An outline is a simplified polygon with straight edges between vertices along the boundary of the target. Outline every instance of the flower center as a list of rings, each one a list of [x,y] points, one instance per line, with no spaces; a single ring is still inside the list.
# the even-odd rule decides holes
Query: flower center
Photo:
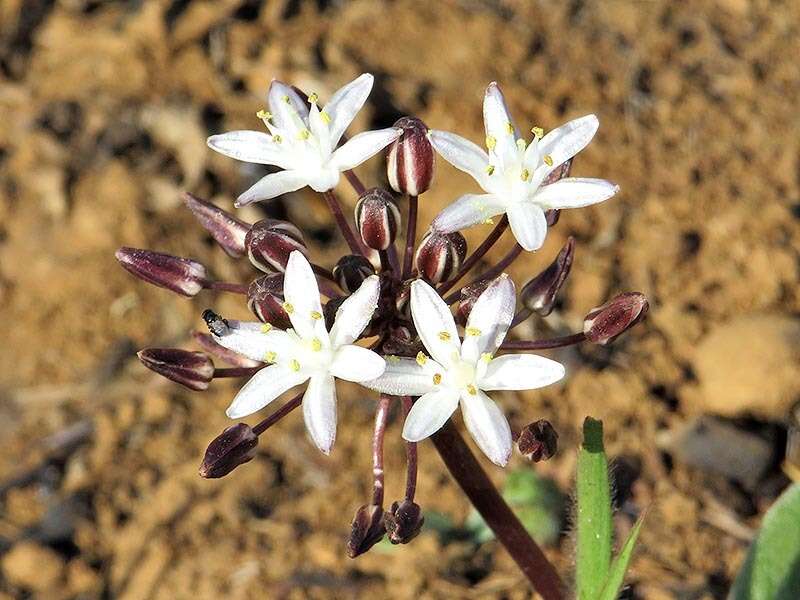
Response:
[[[474,388],[475,374],[475,366],[470,362],[460,360],[451,367],[450,372],[452,379],[453,386],[461,390],[465,389]]]

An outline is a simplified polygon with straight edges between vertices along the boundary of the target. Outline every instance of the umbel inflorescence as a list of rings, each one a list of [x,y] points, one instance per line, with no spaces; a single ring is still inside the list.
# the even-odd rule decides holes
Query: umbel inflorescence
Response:
[[[498,84],[488,85],[483,106],[486,150],[453,133],[428,129],[418,118],[404,117],[390,128],[345,137],[346,130],[372,90],[373,78],[366,73],[337,91],[325,105],[286,84],[273,80],[268,93],[268,109],[257,112],[266,131],[235,131],[209,137],[209,147],[234,159],[279,167],[240,195],[235,206],[264,201],[308,186],[323,195],[351,251],[330,267],[311,263],[302,232],[291,223],[267,218],[252,225],[205,201],[187,194],[186,205],[231,258],[247,257],[263,274],[248,284],[215,281],[198,261],[126,247],[116,253],[123,267],[144,280],[189,297],[209,288],[243,295],[257,320],[249,322],[227,319],[208,309],[202,314],[210,334],[194,334],[203,352],[160,348],[143,349],[138,356],[152,370],[191,389],[204,391],[215,377],[249,377],[226,412],[233,420],[253,414],[294,388],[302,390],[256,425],[234,424],[211,442],[199,471],[203,477],[222,477],[254,457],[259,435],[300,406],[311,441],[326,455],[332,451],[336,435],[336,379],[355,382],[376,393],[376,416],[373,440],[374,490],[372,501],[357,511],[347,551],[354,557],[388,534],[393,543],[406,543],[418,533],[423,517],[415,502],[417,443],[440,430],[460,406],[464,426],[491,462],[504,467],[510,457],[515,436],[522,453],[535,461],[553,455],[556,435],[546,421],[536,421],[515,435],[490,393],[497,390],[532,390],[559,381],[566,373],[561,363],[528,352],[586,342],[605,344],[635,324],[647,311],[647,300],[639,293],[625,293],[588,313],[582,330],[563,337],[541,340],[507,340],[508,332],[535,313],[547,317],[570,270],[575,246],[571,237],[550,266],[527,282],[517,294],[514,282],[504,271],[522,252],[539,250],[562,209],[587,206],[611,198],[619,188],[606,180],[568,177],[573,157],[591,141],[599,125],[595,115],[578,118],[547,133],[535,126],[524,136],[511,118]],[[482,191],[462,196],[439,213],[416,246],[418,197],[432,185],[436,154],[472,177]],[[402,406],[408,461],[406,495],[386,512],[383,505],[383,438],[391,403]],[[379,188],[366,189],[351,169],[385,149],[388,180],[394,192]],[[477,275],[469,275],[509,227],[517,243],[504,258]],[[343,174],[359,195],[352,226],[343,212],[334,190]],[[484,224],[494,225],[483,242],[469,254],[461,229]],[[216,368],[210,354],[232,366]],[[403,224],[398,196],[407,205]]]

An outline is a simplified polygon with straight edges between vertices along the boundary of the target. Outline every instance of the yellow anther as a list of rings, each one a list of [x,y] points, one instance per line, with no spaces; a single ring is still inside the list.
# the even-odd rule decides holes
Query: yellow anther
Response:
[[[520,177],[522,181],[526,181],[530,178],[530,174],[529,170],[526,168],[521,171],[520,176]]]
[[[272,136],[273,141],[277,143],[281,143],[282,141],[282,136],[278,135],[280,134],[276,134]]]
[[[295,310],[293,305],[292,304],[288,302],[283,302],[282,307],[287,314],[292,314]]]
[[[319,113],[319,115],[322,121],[326,124],[330,124],[331,120],[331,119],[330,115],[324,110]]]
[[[312,319],[316,320],[320,320],[324,317],[323,316],[319,311],[313,310],[315,311],[311,311],[310,315]]]
[[[309,139],[310,135],[310,131],[307,129],[302,129],[298,134],[298,139],[302,140],[306,140]]]
[[[262,333],[266,333],[270,332],[273,328],[273,326],[269,323],[265,323],[261,325],[261,331]]]
[[[315,337],[311,341],[311,347],[313,351],[318,352],[322,349],[322,343],[320,339]]]
[[[267,111],[262,109],[263,110],[259,110],[256,114],[257,118],[261,119],[262,120],[269,120],[273,117],[271,113]]]
[[[524,139],[521,138],[516,140],[516,144],[519,150],[521,151],[525,151],[526,147],[526,143]]]
[[[541,139],[543,137],[544,133],[544,132],[543,128],[539,127],[532,127],[531,132],[537,139]]]
[[[492,353],[487,352],[483,352],[485,353],[482,353],[480,359],[484,362],[488,364],[493,358]]]
[[[385,358],[387,362],[397,363],[400,362],[400,358],[398,356],[394,355],[389,355],[385,357]]]
[[[495,169],[496,168],[492,165],[488,165],[486,169],[487,174],[490,176],[494,173]]]
[[[513,134],[514,132],[514,127],[512,123],[507,121],[506,128],[508,134]]]
[[[310,95],[308,99],[309,103],[315,104],[318,102],[319,98],[318,94],[314,92]]]
[[[282,100],[288,104],[289,102],[290,104],[290,97],[287,95],[283,95],[282,98]]]
[[[495,222],[494,222],[493,218],[488,218],[483,221],[482,220],[482,224],[489,225],[494,225]]]
[[[490,135],[487,135],[485,140],[486,146],[490,151],[492,150],[496,147],[497,139]]]
[[[472,395],[477,395],[477,390],[473,384],[468,384],[466,388],[469,394]]]
[[[473,327],[467,327],[465,331],[467,335],[475,337],[477,337],[481,335],[481,331],[479,328]]]
[[[289,363],[289,366],[292,371],[297,372],[300,370],[300,363],[295,359],[291,359]]]
[[[433,375],[433,383],[434,385],[438,385],[441,383],[442,379],[442,375],[438,373],[437,373]]]
[[[549,167],[553,167],[554,162],[551,156],[549,155],[544,155],[543,160],[545,164]]]
[[[427,361],[427,357],[424,353],[420,351],[416,356],[416,361],[420,366],[424,366]]]
[[[451,335],[448,332],[444,331],[440,331],[438,335],[439,339],[443,341],[448,341],[451,339]]]
[[[274,351],[270,351],[265,354],[264,358],[265,362],[269,363],[273,363],[276,361],[277,355]]]

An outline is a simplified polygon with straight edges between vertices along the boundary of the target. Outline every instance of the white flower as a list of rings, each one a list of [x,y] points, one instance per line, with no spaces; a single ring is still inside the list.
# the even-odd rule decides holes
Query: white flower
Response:
[[[372,88],[374,77],[365,73],[337,91],[322,110],[317,105],[316,95],[312,94],[307,104],[290,86],[276,80],[272,81],[268,94],[269,112],[259,112],[269,132],[235,131],[209,137],[207,141],[210,148],[227,156],[247,162],[279,166],[283,170],[263,177],[235,201],[237,206],[268,199],[308,186],[320,193],[335,188],[341,172],[354,168],[381,150],[397,138],[403,130],[389,128],[358,134],[337,149],[337,146],[345,131],[365,102]]]
[[[431,227],[442,232],[451,232],[489,221],[492,217],[506,213],[513,233],[521,247],[529,251],[542,247],[547,231],[545,210],[583,207],[608,199],[618,191],[619,187],[603,179],[568,178],[546,185],[541,185],[550,173],[579,152],[591,141],[599,125],[596,115],[588,115],[569,122],[543,136],[540,128],[533,128],[534,137],[529,144],[521,137],[507,109],[503,95],[496,83],[491,83],[486,90],[483,109],[488,154],[475,144],[457,135],[441,131],[430,131],[430,138],[433,146],[442,157],[456,167],[472,176],[486,193],[465,195],[443,210],[434,221]]]
[[[454,320],[448,307],[435,290],[421,280],[414,281],[411,288],[411,308],[414,324],[430,357],[420,353],[416,359],[388,357],[385,373],[375,380],[361,385],[392,395],[420,396],[413,406],[404,424],[403,437],[410,442],[419,441],[435,433],[450,417],[460,403],[466,427],[484,453],[496,464],[504,466],[510,457],[512,441],[508,422],[498,407],[484,392],[494,390],[525,390],[539,388],[560,380],[565,373],[562,364],[540,356],[524,354],[505,355],[493,359],[493,354],[502,343],[513,318],[515,307],[515,291],[513,282],[504,274],[489,285],[477,300],[468,319],[463,342],[459,339]]]
[[[272,328],[269,324],[229,321],[224,333],[214,336],[218,343],[245,356],[271,364],[256,373],[239,392],[225,413],[231,418],[244,417],[259,410],[289,389],[309,381],[302,402],[305,424],[312,439],[322,452],[329,454],[334,442],[336,431],[336,396],[334,377],[354,382],[363,382],[381,376],[385,367],[385,360],[373,351],[353,344],[368,324],[377,305],[379,294],[378,276],[371,276],[339,307],[330,333],[326,329],[315,276],[306,258],[298,251],[293,251],[289,257],[284,280],[285,309],[294,328],[285,331]]]

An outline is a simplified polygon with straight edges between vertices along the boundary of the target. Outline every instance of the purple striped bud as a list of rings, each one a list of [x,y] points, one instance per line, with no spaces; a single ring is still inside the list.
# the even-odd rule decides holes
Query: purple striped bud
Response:
[[[385,513],[384,518],[384,522],[388,535],[389,539],[392,544],[405,544],[409,542],[419,534],[424,523],[424,518],[422,515],[420,506],[412,501],[406,499],[401,502],[394,502],[389,512]]]
[[[554,183],[568,176],[570,172],[573,160],[572,157],[557,167],[546,176],[541,185],[546,185]],[[557,209],[546,210],[545,216],[547,221],[548,227],[552,227],[556,225],[559,219],[561,210]]]
[[[210,354],[235,367],[249,368],[259,366],[263,363],[248,358],[229,349],[218,344],[210,334],[193,331],[192,336],[202,350]]]
[[[215,369],[212,361],[205,353],[195,352],[174,348],[146,348],[137,353],[138,358],[146,367],[164,377],[195,391],[203,391],[207,389],[213,377]]]
[[[238,423],[227,428],[209,444],[206,450],[203,461],[199,469],[200,476],[207,479],[224,477],[237,467],[252,460],[255,456],[258,442],[258,437],[246,423]]]
[[[114,255],[125,270],[151,284],[168,289],[176,293],[190,297],[195,295],[203,289],[207,276],[205,266],[193,260],[148,250],[122,247]]]
[[[245,238],[251,226],[212,204],[189,193],[184,193],[184,202],[201,224],[205,228],[228,255],[235,258],[243,256],[245,252]]]
[[[459,302],[456,314],[456,322],[463,326],[465,326],[474,305],[478,298],[494,280],[492,279],[484,279],[470,283],[461,289]]]
[[[272,219],[264,219],[254,224],[245,237],[245,247],[251,263],[257,268],[265,272],[284,272],[291,252],[297,249],[307,256],[307,249],[302,234],[298,228],[289,222]]]
[[[347,542],[347,553],[350,558],[354,558],[366,552],[383,538],[386,530],[383,521],[383,517],[384,513],[381,507],[376,505],[364,505],[357,510],[353,519],[351,527],[351,533]]]
[[[399,211],[390,193],[382,188],[372,188],[365,191],[360,197],[355,209],[355,222],[364,243],[367,247],[377,250],[385,250],[395,241],[399,228],[401,219]]]
[[[284,302],[283,289],[283,276],[280,272],[260,277],[253,281],[248,288],[248,307],[255,316],[262,322],[269,323],[278,329],[286,329],[292,326],[283,306]]]
[[[332,273],[338,285],[347,293],[352,293],[356,291],[367,277],[375,274],[375,270],[371,262],[361,255],[345,255],[337,262],[332,271]]]
[[[457,272],[467,253],[467,244],[463,235],[459,232],[445,233],[430,231],[425,234],[418,247],[415,258],[415,263],[420,275],[430,282],[435,284],[449,279]]]
[[[550,422],[546,420],[539,420],[525,426],[521,431],[516,441],[517,447],[521,454],[533,462],[545,461],[549,459],[556,453],[557,449],[558,435]]]
[[[432,182],[435,165],[435,154],[427,135],[428,129],[424,122],[414,117],[404,117],[395,122],[394,127],[402,129],[403,133],[389,147],[387,154],[387,171],[389,183],[394,191],[411,196],[418,196],[428,190]]]
[[[574,238],[570,236],[567,242],[561,250],[552,264],[524,285],[520,293],[520,298],[526,308],[543,316],[549,315],[553,308],[557,294],[567,278],[571,269],[574,253]]]
[[[590,311],[585,317],[583,331],[588,341],[602,345],[607,344],[640,321],[646,314],[649,308],[649,303],[643,294],[636,292],[626,292],[617,296],[605,304]]]

